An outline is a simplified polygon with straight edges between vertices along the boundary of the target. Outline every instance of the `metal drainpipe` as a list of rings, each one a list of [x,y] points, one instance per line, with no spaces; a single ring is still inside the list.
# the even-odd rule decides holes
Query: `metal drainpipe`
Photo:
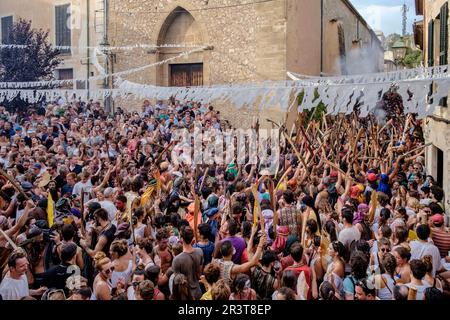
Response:
[[[104,12],[103,23],[104,31],[102,45],[105,46],[109,46],[108,39],[108,0],[103,0],[104,6]],[[105,62],[105,69],[106,71],[108,76],[104,79],[104,89],[109,89],[109,76],[110,72],[109,67],[109,52],[105,51],[106,55]],[[105,108],[107,112],[110,112],[110,97],[105,98]]]
[[[324,0],[321,0],[321,48],[320,53],[321,51],[320,61],[320,76],[322,76],[323,72],[323,54],[324,36],[324,28],[323,24],[324,16],[323,9],[324,11]]]
[[[87,58],[87,73],[86,82],[87,96],[89,101],[90,95],[90,80],[89,82],[90,74],[90,48],[89,50],[90,42],[90,0],[87,0],[87,4],[86,8],[87,12],[87,16],[86,21],[87,21],[86,25],[87,33],[87,41],[86,39],[87,45],[86,44],[87,48],[88,46],[86,54]]]

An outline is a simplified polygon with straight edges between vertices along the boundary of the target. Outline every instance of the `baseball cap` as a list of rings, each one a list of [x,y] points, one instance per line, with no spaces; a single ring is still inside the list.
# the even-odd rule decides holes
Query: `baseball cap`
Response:
[[[443,215],[439,214],[434,214],[436,215],[433,215],[431,219],[434,224],[442,224],[444,223],[444,219]]]
[[[377,177],[375,173],[369,173],[367,176],[367,180],[370,182],[375,182],[377,179]]]
[[[41,169],[42,167],[39,163],[35,163],[33,166],[34,169]]]
[[[27,191],[32,190],[33,186],[30,182],[25,181],[21,183],[21,186],[24,191]]]

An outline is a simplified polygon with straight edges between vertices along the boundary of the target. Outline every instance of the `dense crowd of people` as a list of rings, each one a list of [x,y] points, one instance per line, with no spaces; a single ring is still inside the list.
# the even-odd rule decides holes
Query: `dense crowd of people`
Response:
[[[195,129],[223,131],[233,128],[211,105],[188,101],[145,101],[140,112],[129,113],[120,109],[113,114],[106,114],[101,103],[60,100],[52,104],[30,106],[26,111],[12,112],[0,106],[0,163],[3,169],[0,178],[0,297],[4,300],[362,300],[435,300],[447,297],[450,284],[450,245],[449,220],[445,212],[443,190],[432,176],[425,172],[424,144],[420,121],[412,115],[393,114],[383,127],[375,118],[359,119],[355,114],[308,121],[304,114],[299,115],[296,128],[291,132],[282,126],[280,133],[287,138],[280,146],[279,163],[276,172],[266,172],[259,162],[190,165],[174,160],[175,132],[183,128],[193,133]],[[273,157],[269,148],[258,151]]]

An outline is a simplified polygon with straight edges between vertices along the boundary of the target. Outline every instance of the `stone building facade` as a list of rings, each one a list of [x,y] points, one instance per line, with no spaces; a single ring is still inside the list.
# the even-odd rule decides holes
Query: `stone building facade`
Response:
[[[93,50],[80,49],[87,46],[97,46],[103,41],[114,47],[133,46],[139,44],[158,46],[165,44],[189,44],[193,46],[205,46],[205,50],[142,71],[127,75],[124,79],[139,83],[163,86],[187,86],[236,83],[269,80],[287,80],[287,71],[309,75],[331,75],[383,71],[383,50],[376,35],[348,0],[32,0],[1,0],[0,5],[0,17],[12,15],[15,21],[20,17],[32,20],[33,27],[50,30],[51,41],[56,44],[56,22],[55,11],[57,6],[68,5],[73,15],[69,20],[76,20],[70,31],[71,45],[81,47],[63,55],[63,63],[59,69],[79,80],[98,75],[99,71],[93,61]],[[108,72],[114,73],[166,60],[193,48],[137,48],[132,50],[112,50],[108,63]],[[287,113],[279,111],[277,107],[261,112],[257,106],[243,110],[237,110],[232,106],[225,106],[216,101],[215,105],[233,122],[241,126],[249,126],[254,116],[282,121],[286,119]],[[114,105],[130,109],[139,108],[140,101],[128,99],[116,99]],[[96,81],[87,89],[93,89],[105,86],[104,81]],[[79,89],[86,88],[81,80],[73,85]],[[102,67],[107,63],[100,57],[99,62]],[[58,79],[63,72],[58,70],[55,75]],[[108,87],[112,87],[114,79],[110,79]],[[296,118],[294,107],[290,117]]]
[[[112,46],[120,46],[138,44],[161,45],[166,44],[191,43],[198,46],[205,45],[206,49],[163,65],[126,76],[129,81],[164,86],[181,85],[185,79],[185,85],[241,83],[266,80],[287,80],[287,71],[309,75],[331,75],[383,71],[383,52],[380,41],[361,16],[347,0],[141,0],[111,0],[109,6],[109,38]],[[153,50],[116,51],[113,56],[114,71],[125,70],[162,61],[188,49],[175,49],[160,48]],[[263,117],[270,117],[280,121],[285,119],[286,113],[280,112],[276,107],[261,114],[256,110],[236,110],[231,106],[219,106],[222,112],[240,125],[248,126],[253,115],[257,114]]]
[[[422,21],[416,22],[414,26],[416,42],[421,45],[424,53],[424,62],[426,66],[448,65],[449,61],[449,21],[448,16],[450,4],[448,0],[436,0],[432,1],[420,0],[416,0],[416,14],[423,17]],[[440,106],[435,109],[434,114],[426,119],[424,131],[427,144],[432,142],[432,146],[427,148],[426,153],[426,160],[427,172],[437,178],[439,183],[444,189],[446,196],[445,207],[446,205],[446,211],[450,216],[450,113],[448,105],[448,99],[441,101]]]
[[[91,89],[100,88],[104,85],[102,81],[91,81],[89,88],[86,80],[90,77],[98,75],[97,71],[92,65],[92,50],[85,47],[100,45],[103,35],[102,22],[99,16],[100,9],[102,8],[101,3],[97,0],[2,0],[0,3],[0,18],[2,22],[0,25],[0,33],[3,38],[7,37],[7,31],[8,25],[16,22],[21,18],[27,20],[31,20],[33,28],[49,31],[49,42],[55,45],[68,45],[74,48],[61,54],[62,63],[58,67],[55,72],[55,79],[78,79],[70,89]],[[64,35],[63,39],[58,39],[57,35],[61,30],[59,29],[64,29]]]

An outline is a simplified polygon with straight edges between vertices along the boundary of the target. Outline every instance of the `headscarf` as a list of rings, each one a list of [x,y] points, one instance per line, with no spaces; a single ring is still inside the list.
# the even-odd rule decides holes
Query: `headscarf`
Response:
[[[386,174],[381,174],[381,178],[379,183],[377,191],[380,192],[382,192],[391,197],[391,190],[389,184],[389,176]]]
[[[353,224],[355,225],[363,221],[364,221],[365,215],[368,211],[369,210],[369,206],[364,203],[360,204],[359,204],[357,213],[354,215]]]

